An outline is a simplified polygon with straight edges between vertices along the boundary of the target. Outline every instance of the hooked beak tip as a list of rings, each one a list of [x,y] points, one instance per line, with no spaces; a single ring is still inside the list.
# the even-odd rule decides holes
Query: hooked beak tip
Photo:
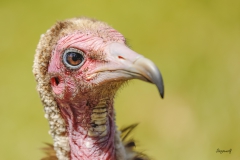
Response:
[[[150,60],[144,57],[141,57],[134,62],[133,66],[138,72],[140,74],[144,77],[150,82],[156,85],[158,89],[159,93],[162,99],[163,97],[164,99],[164,86],[162,77],[161,73],[156,65]]]
[[[158,85],[157,85],[160,95],[163,100],[164,97],[164,85]],[[163,82],[161,83],[163,84]],[[163,81],[163,80],[162,79],[162,81]]]
[[[154,78],[151,80],[155,80],[150,83],[154,83],[157,87],[160,95],[163,100],[164,96],[164,85],[162,77],[160,72],[159,71],[160,76],[157,77],[159,78],[154,79]]]

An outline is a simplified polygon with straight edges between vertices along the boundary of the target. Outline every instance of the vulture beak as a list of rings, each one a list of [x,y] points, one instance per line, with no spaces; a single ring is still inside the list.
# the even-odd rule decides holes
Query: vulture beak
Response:
[[[134,61],[132,66],[134,71],[135,70],[137,71],[135,72],[141,75],[141,76],[145,78],[144,80],[151,83],[155,84],[157,87],[161,97],[164,98],[164,86],[162,76],[159,70],[155,64],[150,60],[144,57],[139,57],[141,58],[136,59],[136,61]],[[136,76],[136,78],[140,78],[141,80],[141,77]]]
[[[108,55],[115,59],[115,62],[118,61],[119,67],[117,67],[117,70],[122,70],[126,72],[126,74],[131,74],[132,78],[139,79],[155,84],[157,87],[161,97],[163,98],[164,96],[164,86],[162,76],[157,66],[150,60],[135,52],[128,48],[125,44],[116,43],[112,43],[108,45],[109,51]]]
[[[106,57],[107,63],[106,63],[100,67],[91,72],[100,74],[106,71],[110,71],[110,74],[109,72],[105,74],[104,79],[107,80],[114,79],[112,80],[125,79],[138,79],[155,84],[157,87],[161,97],[163,98],[164,96],[164,89],[163,80],[160,72],[156,65],[150,60],[135,52],[128,48],[125,44],[115,42],[108,44],[105,49]]]

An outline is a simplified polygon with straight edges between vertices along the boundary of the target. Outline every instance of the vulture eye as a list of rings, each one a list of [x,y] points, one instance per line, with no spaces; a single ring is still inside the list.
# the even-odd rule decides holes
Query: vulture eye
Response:
[[[63,56],[63,62],[65,65],[67,67],[71,69],[77,69],[81,67],[83,65],[84,61],[84,53],[80,50],[74,48],[70,48],[66,50],[65,49]]]

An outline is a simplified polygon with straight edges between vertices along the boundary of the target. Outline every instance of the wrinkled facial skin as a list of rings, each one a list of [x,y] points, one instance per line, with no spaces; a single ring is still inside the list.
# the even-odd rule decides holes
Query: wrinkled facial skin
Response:
[[[90,96],[86,95],[95,86],[95,90],[98,91],[97,86],[102,82],[101,79],[93,83],[93,79],[97,80],[97,75],[93,76],[88,74],[100,65],[103,65],[109,62],[105,59],[106,55],[104,52],[104,47],[112,41],[105,41],[105,39],[98,37],[93,34],[88,34],[88,35],[78,32],[79,33],[74,33],[60,39],[54,50],[52,54],[51,60],[48,68],[48,72],[51,78],[51,84],[53,92],[57,99],[66,100],[72,100],[77,96],[78,98],[80,91],[82,96]],[[84,63],[81,67],[77,69],[73,69],[66,67],[63,61],[63,55],[64,51],[69,48],[74,48],[84,52],[85,53],[84,57],[85,57]],[[116,39],[113,41],[124,44],[124,40],[123,36],[119,33],[112,29],[112,33]]]

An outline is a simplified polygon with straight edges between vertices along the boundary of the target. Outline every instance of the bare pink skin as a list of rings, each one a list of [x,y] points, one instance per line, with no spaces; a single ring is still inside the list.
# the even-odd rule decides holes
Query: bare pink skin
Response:
[[[106,136],[98,138],[94,137],[89,137],[87,134],[87,128],[90,122],[91,109],[93,104],[87,104],[88,102],[87,100],[77,103],[77,105],[71,104],[70,105],[62,102],[59,102],[63,105],[59,108],[61,109],[61,113],[65,120],[68,120],[67,125],[68,123],[68,130],[69,142],[71,149],[71,159],[73,160],[77,160],[81,159],[86,160],[94,159],[99,160],[113,160],[115,159],[114,136],[115,128],[114,119],[112,119],[113,115],[113,112],[109,113],[109,116],[107,124],[108,128],[108,132]],[[109,107],[113,108],[112,107],[112,102],[110,102]]]
[[[113,82],[105,81],[105,76],[91,76],[97,67],[105,65],[109,61],[106,61],[106,53],[105,49],[106,45],[113,42],[117,42],[122,44],[126,43],[122,35],[113,29],[108,29],[109,34],[116,39],[111,39],[110,36],[108,41],[92,33],[86,34],[79,31],[62,38],[58,42],[52,54],[48,69],[53,94],[56,100],[62,116],[67,124],[67,133],[69,137],[70,151],[70,159],[73,160],[116,160],[115,153],[114,142],[115,126],[113,108],[113,101],[114,95],[119,86],[123,81],[119,80]],[[87,135],[90,124],[92,109],[98,104],[101,99],[106,99],[108,109],[107,132],[106,136],[91,137]],[[68,48],[77,48],[85,53],[85,62],[78,70],[71,70],[64,65],[62,59],[63,52]],[[111,92],[105,92],[110,89],[114,90]]]

